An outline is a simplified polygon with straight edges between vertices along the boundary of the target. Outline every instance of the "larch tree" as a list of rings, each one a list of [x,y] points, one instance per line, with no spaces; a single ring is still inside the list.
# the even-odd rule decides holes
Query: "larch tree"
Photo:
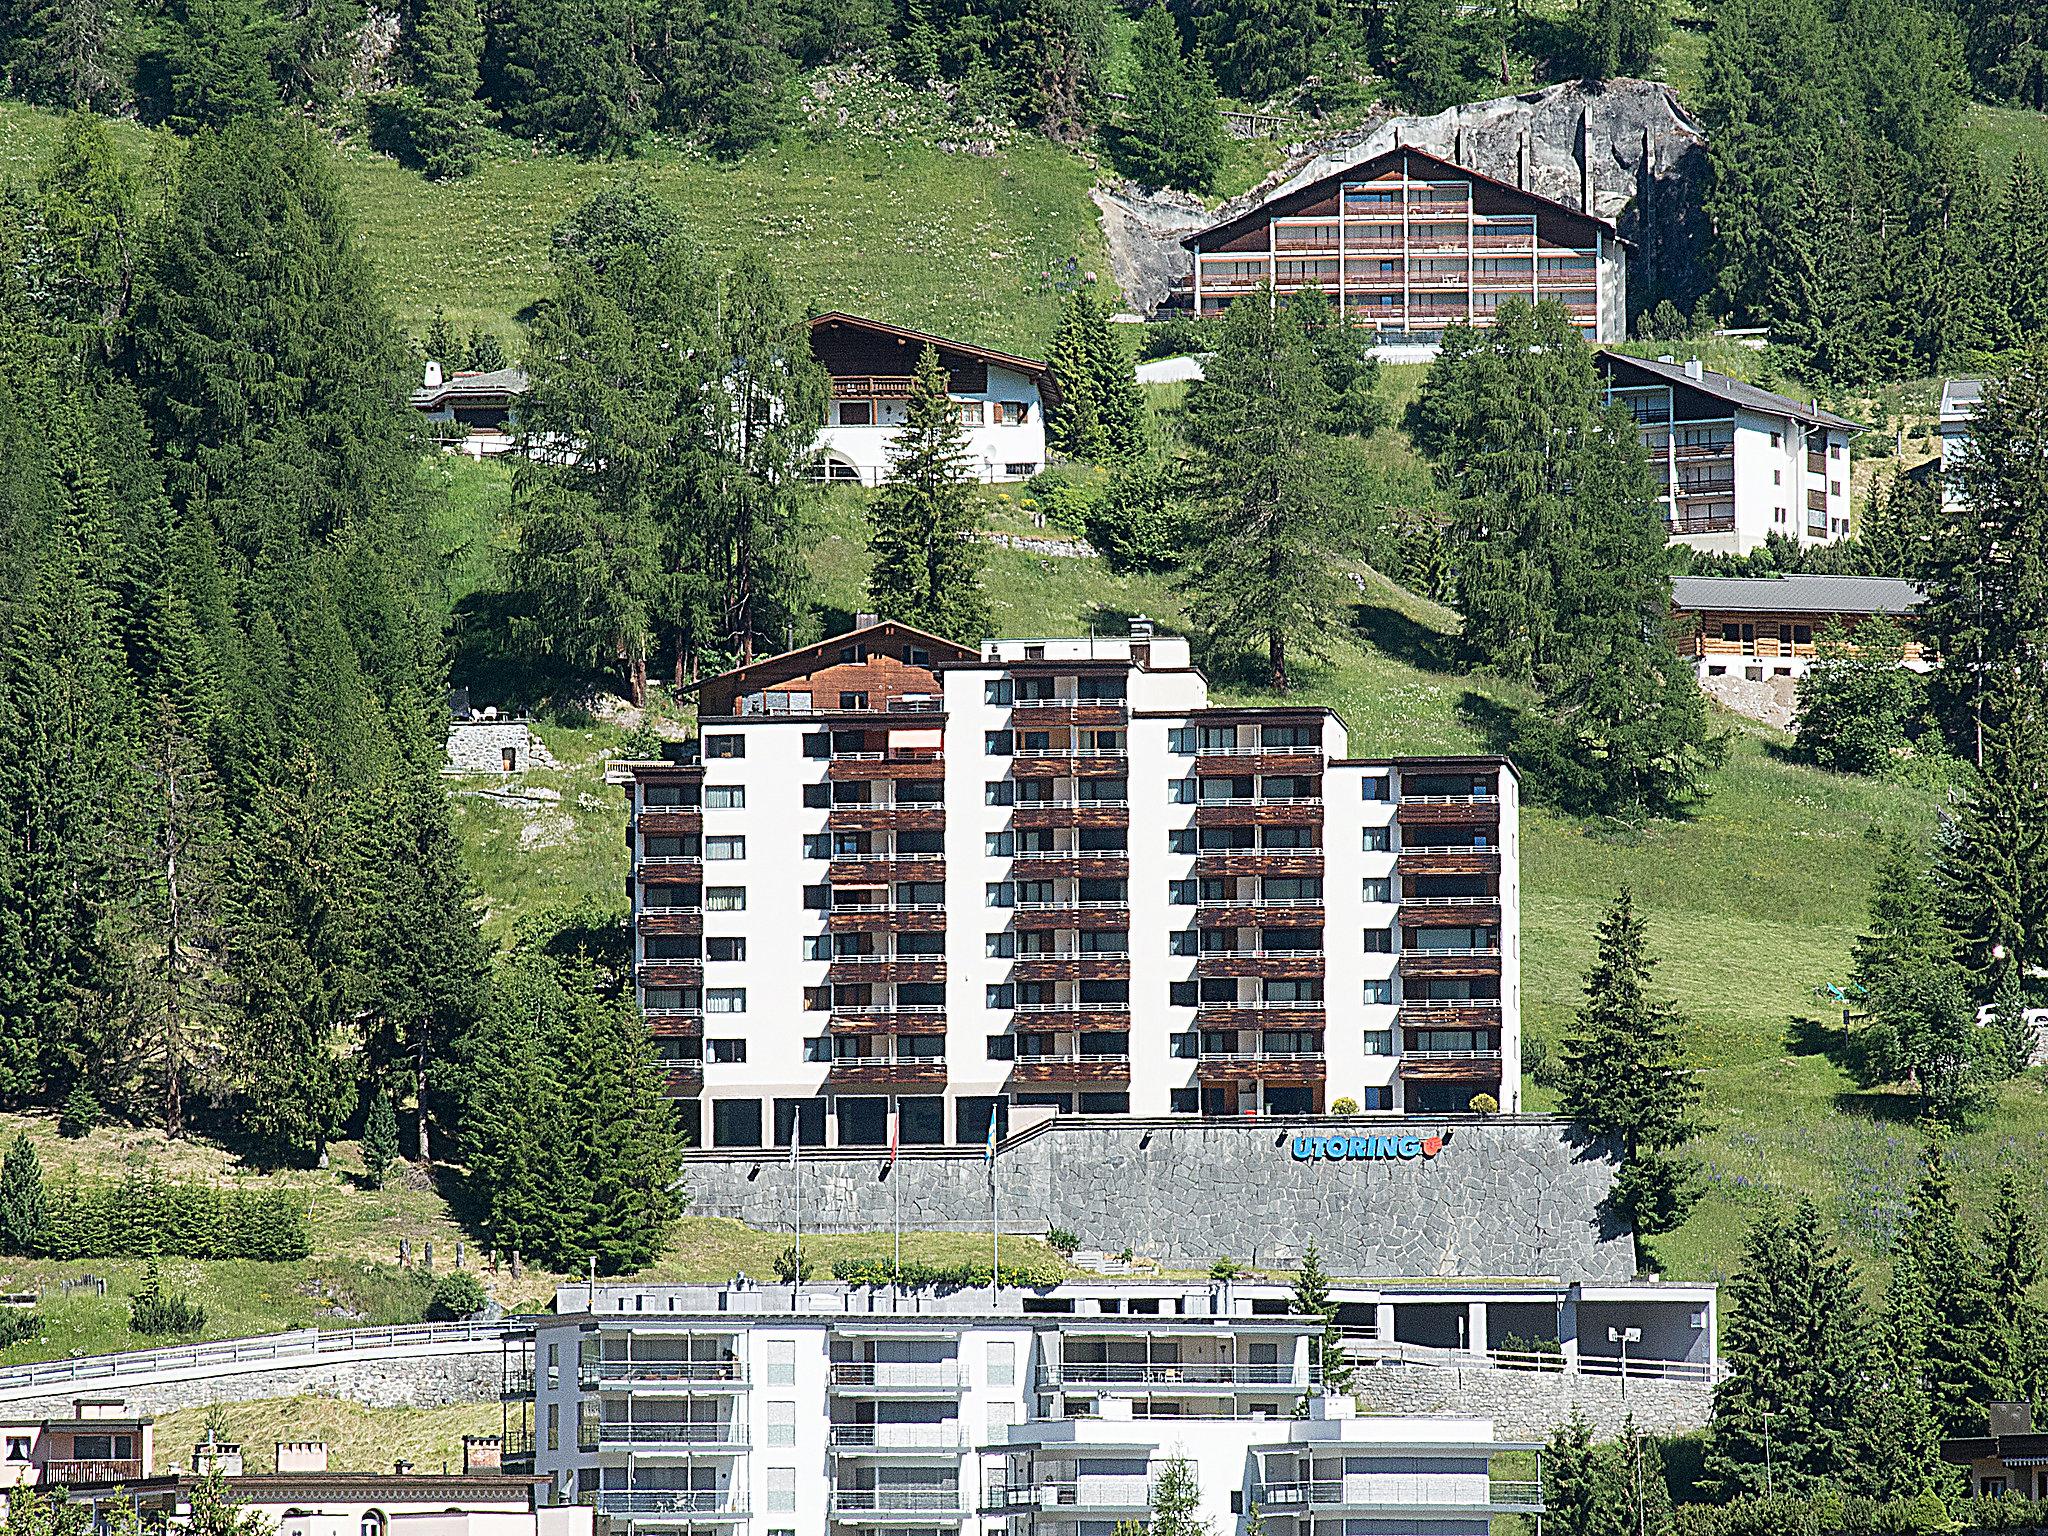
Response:
[[[1182,411],[1184,431],[1193,453],[1189,484],[1200,516],[1191,521],[1192,546],[1183,584],[1195,622],[1220,646],[1261,648],[1271,689],[1284,694],[1290,688],[1289,652],[1316,651],[1322,638],[1337,627],[1347,587],[1338,573],[1342,526],[1327,466],[1333,438],[1326,429],[1334,396],[1319,363],[1301,303],[1279,303],[1268,288],[1234,302],[1219,325],[1214,356],[1188,391]]]
[[[948,379],[934,348],[927,346],[920,352],[912,377],[904,424],[892,447],[888,477],[869,507],[873,560],[868,583],[869,598],[877,613],[951,639],[970,643],[979,638],[988,616],[979,581],[981,554],[973,535],[981,520],[968,472],[967,443],[948,395]]]

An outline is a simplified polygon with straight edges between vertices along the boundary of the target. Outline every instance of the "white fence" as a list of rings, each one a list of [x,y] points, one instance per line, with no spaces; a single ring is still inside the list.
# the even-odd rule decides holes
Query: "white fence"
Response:
[[[502,1322],[455,1322],[336,1330],[303,1329],[281,1334],[76,1358],[0,1368],[0,1402],[70,1390],[90,1391],[130,1384],[233,1373],[242,1368],[297,1368],[336,1359],[429,1353],[472,1353],[500,1346],[505,1338],[524,1331],[519,1325]]]
[[[1379,1363],[1455,1367],[1489,1366],[1506,1370],[1679,1382],[1713,1386],[1726,1374],[1724,1366],[1699,1362],[1630,1357],[1624,1363],[1619,1357],[1580,1355],[1568,1363],[1561,1353],[1502,1351],[1468,1351],[1377,1339],[1372,1335],[1351,1330],[1341,1330],[1347,1355],[1364,1366]]]

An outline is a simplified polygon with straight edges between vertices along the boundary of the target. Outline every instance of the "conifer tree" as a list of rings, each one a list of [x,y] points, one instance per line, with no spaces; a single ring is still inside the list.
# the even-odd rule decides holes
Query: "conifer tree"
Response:
[[[1615,1139],[1621,1146],[1624,1164],[1615,1184],[1615,1200],[1644,1235],[1667,1231],[1683,1221],[1696,1197],[1696,1172],[1670,1155],[1702,1129],[1696,1113],[1702,1090],[1686,1062],[1680,1035],[1687,1023],[1674,1002],[1651,997],[1653,970],[1644,923],[1634,907],[1632,891],[1624,885],[1598,928],[1597,957],[1585,980],[1586,1001],[1563,1045],[1564,1065],[1559,1089],[1561,1109],[1592,1134]]]
[[[1352,1376],[1351,1369],[1337,1325],[1337,1307],[1330,1293],[1329,1279],[1323,1271],[1317,1246],[1311,1237],[1303,1254],[1289,1302],[1289,1311],[1295,1315],[1321,1318],[1326,1326],[1318,1345],[1318,1364],[1324,1392],[1340,1395],[1350,1390]]]
[[[1894,1259],[1883,1314],[1877,1326],[1860,1407],[1855,1420],[1857,1449],[1853,1464],[1860,1491],[1876,1499],[1912,1498],[1949,1489],[1953,1477],[1941,1457],[1941,1432],[1930,1393],[1929,1347],[1935,1320],[1931,1299],[1912,1253],[1904,1250]]]
[[[1246,101],[1261,101],[1298,85],[1315,71],[1317,55],[1327,40],[1332,13],[1312,0],[1208,0],[1196,10],[1196,33],[1205,56],[1226,92]]]
[[[772,14],[727,0],[666,0],[661,12],[660,33],[665,42],[654,65],[660,85],[660,118],[664,124],[697,134],[713,158],[730,162],[780,137],[784,127],[783,87],[790,73],[790,60],[781,46]]]
[[[987,616],[979,584],[980,549],[971,537],[980,517],[969,480],[966,441],[947,394],[948,380],[933,347],[922,349],[912,379],[904,426],[893,444],[888,479],[869,507],[874,560],[867,590],[876,612],[951,639],[970,642],[978,638]]]
[[[1819,1213],[1808,1200],[1789,1212],[1771,1209],[1754,1220],[1744,1238],[1742,1266],[1728,1287],[1722,1351],[1729,1373],[1716,1388],[1704,1477],[1725,1498],[1763,1492],[1768,1448],[1775,1490],[1796,1496],[1845,1479],[1852,1471],[1858,1390],[1867,1354],[1861,1294],[1850,1266],[1822,1232]]]
[[[1557,1531],[1558,1536],[1607,1536],[1614,1526],[1599,1454],[1592,1442],[1592,1427],[1575,1405],[1568,1419],[1554,1430],[1541,1456],[1546,1529]]]
[[[1051,395],[1058,404],[1048,411],[1047,430],[1052,444],[1069,458],[1100,463],[1124,463],[1142,453],[1144,403],[1129,358],[1092,291],[1083,288],[1070,295],[1048,353]]]
[[[1131,44],[1131,82],[1125,117],[1116,137],[1115,150],[1119,168],[1140,184],[1209,194],[1221,168],[1225,137],[1214,85],[1203,59],[1183,56],[1179,29],[1165,5],[1158,0],[1140,16]]]
[[[428,360],[442,363],[445,367],[452,366],[456,360],[455,338],[442,306],[436,305],[422,339],[422,344]]]
[[[0,8],[0,64],[14,95],[56,109],[107,111],[118,105],[123,83],[122,54],[126,40],[123,11],[109,0],[13,0]]]
[[[0,1253],[25,1257],[42,1253],[49,1215],[39,1160],[26,1132],[20,1132],[0,1162]]]
[[[1334,567],[1338,555],[1339,521],[1326,466],[1333,395],[1318,361],[1301,303],[1279,304],[1267,289],[1232,304],[1218,330],[1214,357],[1188,391],[1183,409],[1184,432],[1193,451],[1192,484],[1201,515],[1192,523],[1193,546],[1183,585],[1195,620],[1220,646],[1262,648],[1271,689],[1289,691],[1289,649],[1315,651],[1322,636],[1335,627],[1345,589]]]
[[[1943,922],[1935,887],[1930,877],[1927,856],[1918,843],[1904,832],[1894,832],[1885,844],[1874,879],[1868,912],[1868,931],[1853,941],[1852,974],[1876,1002],[1905,978],[1929,966],[1945,963],[1952,955],[1952,938]]]
[[[464,362],[467,368],[480,372],[494,371],[505,368],[509,362],[502,342],[496,332],[473,326],[466,341]]]
[[[476,0],[410,0],[400,38],[399,60],[406,84],[397,107],[402,115],[408,159],[433,179],[464,177],[476,167],[482,123],[479,68],[484,35]]]
[[[2006,1076],[2017,1076],[2031,1065],[2040,1046],[2037,1030],[2029,1018],[2024,994],[2019,983],[2017,967],[2007,966],[2002,973],[1991,1001],[1991,1026],[1998,1036]]]
[[[1169,1457],[1153,1484],[1151,1499],[1151,1521],[1146,1528],[1148,1536],[1209,1536],[1208,1524],[1200,1518],[1200,1486],[1195,1465],[1185,1454]]]
[[[281,16],[262,0],[189,0],[175,17],[168,18],[158,47],[145,50],[137,64],[138,94],[145,121],[164,123],[182,134],[221,128],[240,119],[275,119],[283,100],[270,66],[272,52],[282,44]]]
[[[2027,970],[2048,963],[2048,700],[2037,677],[2003,673],[1991,678],[1982,700],[1981,759],[1951,825],[1945,828],[1937,868],[1945,920],[1958,939],[1958,959],[1984,984],[2014,964]]]
[[[365,1123],[361,1146],[366,1181],[371,1189],[383,1189],[392,1165],[399,1156],[397,1120],[388,1095],[380,1090],[373,1098]]]
[[[1980,1433],[2002,1354],[1992,1293],[1977,1252],[1965,1229],[1944,1153],[1938,1141],[1930,1141],[1924,1152],[1922,1177],[1910,1202],[1902,1236],[1902,1251],[1910,1256],[1926,1289],[1931,1312],[1927,1333],[1928,1384],[1935,1414],[1945,1435]]]
[[[104,360],[112,355],[114,332],[129,310],[144,237],[138,196],[100,117],[77,112],[66,119],[62,135],[37,178],[37,196],[44,234],[58,268],[48,281],[45,303],[56,322],[76,330],[79,348]]]
[[[1622,76],[1640,76],[1652,68],[1668,27],[1659,0],[1580,0],[1573,18],[1577,30],[1581,72],[1591,78],[1604,80]]]
[[[2015,153],[2008,173],[2004,194],[1992,222],[1985,279],[1990,299],[1991,346],[2017,351],[2048,332],[2048,166],[2038,157]]]
[[[2002,1400],[2031,1401],[2038,1399],[2048,1370],[2048,1320],[2039,1304],[2031,1299],[2031,1292],[2042,1271],[2038,1221],[2023,1197],[2019,1180],[2009,1167],[2001,1169],[1983,1243],[1998,1339],[1995,1393]]]

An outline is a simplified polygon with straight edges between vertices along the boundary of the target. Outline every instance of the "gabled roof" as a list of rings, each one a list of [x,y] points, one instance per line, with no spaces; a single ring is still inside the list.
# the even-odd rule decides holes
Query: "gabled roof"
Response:
[[[1333,181],[1351,179],[1382,168],[1385,163],[1397,157],[1423,161],[1453,175],[1507,192],[1548,210],[1597,225],[1619,240],[1613,221],[1499,179],[1413,146],[1395,146],[1345,168],[1296,184],[1283,184],[1253,207],[1182,238],[1181,243],[1185,248],[1256,221],[1272,203]]]
[[[1866,430],[1863,424],[1720,373],[1701,367],[1696,377],[1683,362],[1638,358],[1603,349],[1596,356],[1603,370],[1618,366],[1637,370],[1663,382],[1709,396],[1736,407],[1795,420],[1810,425],[1858,433]]]
[[[431,409],[453,401],[507,398],[525,393],[529,386],[528,376],[517,365],[484,372],[459,373],[446,376],[440,385],[418,387],[411,393],[411,403],[417,409]]]
[[[775,655],[759,658],[743,666],[699,679],[693,690],[702,698],[729,694],[735,698],[745,691],[745,683],[756,674],[777,672],[812,655],[822,658],[827,652],[874,635],[889,633],[919,641],[930,649],[933,666],[974,660],[978,654],[974,649],[894,620],[881,619]]]
[[[1925,592],[1915,583],[1898,578],[1802,574],[1785,574],[1765,577],[1674,576],[1673,580],[1673,606],[1682,611],[1710,610],[1804,614],[1903,615],[1925,602]]]
[[[842,326],[873,332],[899,341],[948,350],[1036,376],[1043,376],[1049,370],[1046,362],[841,312],[826,312],[813,318],[811,324],[813,331],[825,326]]]

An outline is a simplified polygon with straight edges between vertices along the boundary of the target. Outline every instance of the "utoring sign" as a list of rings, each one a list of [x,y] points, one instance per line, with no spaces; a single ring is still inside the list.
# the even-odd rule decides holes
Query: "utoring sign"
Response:
[[[1297,1135],[1292,1140],[1292,1157],[1299,1162],[1335,1161],[1409,1161],[1434,1158],[1446,1143],[1444,1135],[1380,1135]]]

